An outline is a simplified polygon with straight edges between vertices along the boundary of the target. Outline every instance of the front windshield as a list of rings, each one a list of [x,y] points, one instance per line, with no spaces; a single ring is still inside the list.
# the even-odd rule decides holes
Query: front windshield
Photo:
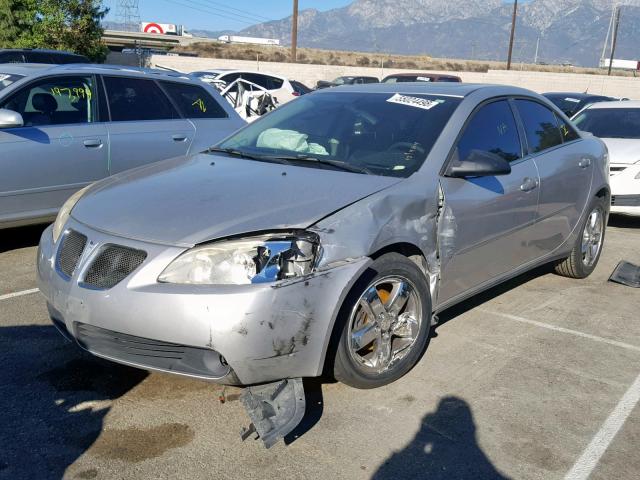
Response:
[[[9,86],[16,81],[24,77],[23,75],[9,74],[0,73],[0,91]]]
[[[593,108],[582,111],[573,121],[579,129],[593,134],[598,137],[605,138],[621,138],[640,139],[640,108]]]
[[[331,82],[336,85],[341,85],[345,84],[345,77],[338,77]]]
[[[451,115],[460,103],[461,98],[436,95],[350,92],[328,92],[307,95],[287,104],[236,133],[217,147],[231,149],[259,157],[285,157],[290,160],[300,157],[314,157],[320,160],[338,162],[373,174],[400,177],[408,177],[421,166]],[[329,167],[311,162],[299,162],[305,166]]]

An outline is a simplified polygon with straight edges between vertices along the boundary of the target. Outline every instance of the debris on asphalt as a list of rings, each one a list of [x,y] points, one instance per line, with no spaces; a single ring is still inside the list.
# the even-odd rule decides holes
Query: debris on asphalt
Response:
[[[609,279],[610,281],[636,288],[640,288],[640,266],[624,261],[620,261],[617,265]]]
[[[255,439],[261,438],[266,448],[270,448],[294,429],[301,421],[305,412],[305,399],[303,383],[301,378],[286,379],[273,383],[245,388],[240,398],[251,420],[250,425],[241,431],[241,437],[243,441],[255,433]]]

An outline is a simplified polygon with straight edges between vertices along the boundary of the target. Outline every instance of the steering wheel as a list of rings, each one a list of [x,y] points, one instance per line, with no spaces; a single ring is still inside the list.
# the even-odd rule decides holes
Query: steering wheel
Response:
[[[426,150],[417,142],[396,142],[389,147],[387,151],[400,151],[406,155],[417,153],[420,155],[426,155]]]

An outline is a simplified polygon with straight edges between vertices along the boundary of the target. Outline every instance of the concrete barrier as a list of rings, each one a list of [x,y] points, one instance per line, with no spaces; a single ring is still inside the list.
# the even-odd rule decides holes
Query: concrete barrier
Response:
[[[555,91],[584,92],[636,99],[640,99],[640,78],[566,73],[494,70],[485,73],[477,72],[437,72],[441,73],[452,73],[461,77],[464,82],[512,85],[530,89],[540,93]],[[366,75],[380,78],[393,73],[407,72],[410,70],[364,67],[263,62],[240,60],[153,55],[151,59],[151,66],[163,66],[186,72],[216,68],[257,70],[267,73],[269,72],[300,81],[313,88],[318,80],[329,80],[342,75]]]

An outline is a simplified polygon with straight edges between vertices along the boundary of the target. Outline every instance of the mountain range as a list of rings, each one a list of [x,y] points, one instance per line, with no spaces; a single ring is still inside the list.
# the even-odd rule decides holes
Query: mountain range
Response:
[[[511,20],[512,6],[500,0],[355,0],[347,6],[322,12],[315,9],[306,9],[299,12],[298,29],[298,46],[316,48],[404,54],[421,54],[438,57],[484,60],[506,60]],[[548,63],[569,63],[586,66],[596,66],[601,56],[612,13],[613,0],[531,0],[519,6],[513,57],[515,62],[534,62],[537,45],[537,60]],[[623,5],[615,58],[640,59],[640,0],[623,0],[614,2]],[[279,38],[285,45],[290,43],[291,16],[283,19],[257,24],[238,32],[239,35]]]

